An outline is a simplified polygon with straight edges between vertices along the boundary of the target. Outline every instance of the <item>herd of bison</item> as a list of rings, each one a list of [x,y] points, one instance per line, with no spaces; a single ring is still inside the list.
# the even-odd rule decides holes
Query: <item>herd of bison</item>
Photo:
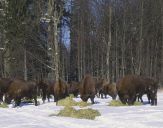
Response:
[[[48,81],[44,80],[36,81],[27,81],[19,79],[0,78],[0,102],[4,102],[10,105],[11,101],[14,101],[14,105],[15,107],[20,105],[22,99],[26,98],[27,99],[33,99],[36,106],[38,105],[37,100],[37,96],[41,96],[44,104],[46,99],[50,100],[51,95],[55,96],[54,97],[54,101],[57,105],[58,100],[62,99],[72,94],[73,94],[76,98],[79,94],[81,99],[85,102],[90,98],[90,99],[93,105],[95,102],[94,100],[95,96],[96,96],[100,98],[104,98],[108,95],[112,97],[112,99],[116,99],[117,95],[122,103],[124,104],[133,105],[136,100],[141,100],[142,103],[143,101],[142,97],[145,93],[147,95],[148,101],[151,105],[157,105],[157,98],[158,82],[154,79],[141,76],[133,75],[127,75],[121,79],[120,79],[115,83],[111,83],[109,82],[105,79],[99,78],[101,79],[94,78],[93,76],[86,74],[83,79],[79,82],[72,81],[68,83],[64,81],[61,79],[54,81]]]

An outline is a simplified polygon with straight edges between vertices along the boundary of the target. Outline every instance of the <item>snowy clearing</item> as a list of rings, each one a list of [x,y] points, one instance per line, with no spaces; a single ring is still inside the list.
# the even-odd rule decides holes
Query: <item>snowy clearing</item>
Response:
[[[50,117],[49,115],[51,114],[58,113],[60,109],[64,108],[60,106],[56,106],[54,102],[53,102],[42,104],[41,99],[40,101],[41,105],[37,106],[32,105],[34,104],[28,104],[20,106],[22,107],[13,108],[12,109],[11,104],[9,108],[0,108],[0,128],[163,128],[163,92],[159,92],[158,95],[158,106],[151,106],[148,104],[140,106],[130,106],[116,107],[112,107],[108,106],[108,102],[112,99],[111,98],[105,99],[101,99],[97,98],[94,100],[98,103],[88,107],[99,110],[100,114],[102,115],[98,117],[97,116],[95,120],[77,119],[66,117],[56,117],[54,116]],[[147,101],[146,96],[143,97],[144,101]],[[78,101],[81,99],[79,98],[74,99]]]

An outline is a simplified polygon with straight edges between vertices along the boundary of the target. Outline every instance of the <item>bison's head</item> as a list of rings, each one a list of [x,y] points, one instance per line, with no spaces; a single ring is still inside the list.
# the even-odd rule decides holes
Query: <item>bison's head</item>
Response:
[[[116,100],[117,94],[118,93],[116,93],[112,95],[112,99],[115,100]]]
[[[89,97],[86,95],[82,95],[81,98],[84,102],[88,102],[87,101]]]

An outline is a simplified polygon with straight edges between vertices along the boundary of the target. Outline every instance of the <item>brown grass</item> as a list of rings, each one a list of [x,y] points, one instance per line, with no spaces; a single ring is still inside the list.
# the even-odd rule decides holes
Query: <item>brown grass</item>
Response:
[[[100,116],[101,114],[100,115],[99,111],[88,108],[89,109],[81,109],[77,110],[72,107],[68,106],[65,106],[67,107],[63,107],[65,108],[61,110],[60,111],[59,113],[55,115],[56,114],[49,115],[52,116],[57,116],[66,117],[70,117],[80,119],[87,119],[94,120],[96,116]]]

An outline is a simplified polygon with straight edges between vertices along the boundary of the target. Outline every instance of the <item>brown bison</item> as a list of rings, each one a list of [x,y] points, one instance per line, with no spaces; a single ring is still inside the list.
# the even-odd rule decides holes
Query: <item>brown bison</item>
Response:
[[[42,80],[38,82],[37,85],[38,89],[38,93],[42,98],[43,103],[45,103],[45,101],[47,96],[47,92],[48,84],[44,81]]]
[[[69,84],[68,90],[69,94],[73,94],[76,98],[79,94],[79,83],[74,81],[71,81]]]
[[[157,94],[158,86],[158,82],[151,78],[142,77],[142,80],[146,86],[145,91],[142,91],[137,94],[138,100],[140,99],[142,103],[143,101],[142,96],[145,94],[147,94],[148,102],[152,104],[150,105],[157,105]]]
[[[104,85],[106,82],[106,80],[104,79],[95,79],[95,85],[96,93],[97,97],[100,97],[100,95],[103,96],[103,89]]]
[[[38,81],[37,87],[38,85],[38,89],[42,97],[42,100],[44,104],[47,97],[48,101],[49,102],[50,102],[50,98],[52,94],[54,97],[54,91],[55,81],[47,81],[49,82],[42,80],[39,82]]]
[[[9,87],[12,82],[12,80],[8,78],[0,78],[0,102],[3,102],[3,97],[7,92]]]
[[[94,104],[94,100],[96,93],[95,86],[95,82],[92,76],[90,75],[86,75],[82,81],[81,80],[80,91],[80,95],[81,99],[85,102],[87,102],[87,101],[90,97],[92,104]]]
[[[37,88],[36,83],[31,81],[27,81],[15,79],[15,81],[14,79],[12,83],[11,83],[6,96],[6,102],[9,103],[10,103],[12,99],[15,101],[15,107],[20,105],[21,101],[22,98],[33,99],[34,99],[35,102],[35,106],[37,106]]]
[[[143,77],[142,76],[132,75],[128,75],[126,76],[119,81],[117,83],[117,89],[118,95],[120,99],[122,102],[122,103],[126,104],[126,103],[130,105],[134,104],[134,101],[135,103],[137,97],[141,98],[143,94],[144,96],[145,92],[149,97],[148,97],[151,101],[151,105],[157,105],[157,92],[158,86],[157,82],[152,79]]]
[[[114,83],[106,83],[103,87],[102,92],[105,96],[106,99],[107,95],[111,96],[113,100],[115,100],[117,95],[117,93],[116,84]],[[103,99],[103,94],[102,97]]]
[[[54,89],[54,87],[56,83],[55,81],[50,81],[48,82],[47,91],[47,96],[48,102],[50,102],[50,98],[52,94],[53,95],[54,101],[55,102]]]
[[[54,96],[56,103],[57,106],[58,100],[59,100],[64,98],[68,96],[68,87],[67,83],[60,79],[57,81],[56,82],[56,83],[54,87]]]

